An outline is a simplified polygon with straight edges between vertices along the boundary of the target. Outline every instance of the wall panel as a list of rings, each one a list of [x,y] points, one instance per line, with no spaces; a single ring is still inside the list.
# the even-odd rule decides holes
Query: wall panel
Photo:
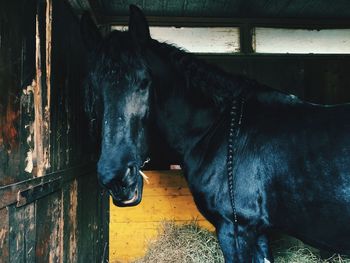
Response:
[[[90,146],[87,130],[87,122],[83,112],[83,85],[86,72],[86,52],[80,36],[79,20],[65,1],[55,0],[25,0],[21,1],[0,1],[0,169],[0,262],[105,262],[108,258],[108,217],[108,197],[99,187],[95,171],[95,158],[89,150],[95,148]]]

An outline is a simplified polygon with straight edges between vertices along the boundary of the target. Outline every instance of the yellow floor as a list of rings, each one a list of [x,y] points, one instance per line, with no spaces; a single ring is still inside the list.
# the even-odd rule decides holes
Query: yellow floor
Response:
[[[150,171],[146,173],[149,178],[150,184],[144,184],[143,199],[139,206],[127,208],[119,208],[113,205],[111,200],[110,213],[110,262],[114,263],[118,262],[125,263],[142,256],[145,251],[147,241],[153,238],[157,235],[157,230],[162,220],[174,220],[179,223],[186,222],[197,219],[199,224],[213,231],[213,226],[200,215],[194,203],[186,183],[180,171]]]

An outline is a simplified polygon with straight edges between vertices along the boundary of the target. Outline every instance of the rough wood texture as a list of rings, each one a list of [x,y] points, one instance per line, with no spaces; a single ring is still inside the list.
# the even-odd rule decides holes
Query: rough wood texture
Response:
[[[19,181],[27,178],[31,176],[23,171],[24,158],[23,153],[26,152],[27,145],[23,143],[27,138],[24,132],[28,123],[28,116],[26,111],[23,111],[21,97],[25,88],[32,83],[35,73],[35,11],[36,5],[34,1],[0,1],[0,36],[1,40],[0,51],[0,186]]]
[[[242,74],[247,76],[269,86],[298,96],[303,99],[316,103],[329,104],[345,103],[350,101],[350,91],[348,87],[350,80],[349,67],[350,69],[350,56],[344,55],[334,56],[336,55],[324,55],[320,56],[306,55],[262,55],[252,56],[237,55],[233,56],[202,56],[211,63],[217,64],[224,69],[229,72]]]
[[[6,263],[9,262],[9,221],[8,208],[2,208],[4,209],[0,209],[0,258],[2,263]]]
[[[62,203],[61,196],[61,192],[57,192],[44,199],[39,199],[36,203],[37,212],[36,215],[36,224],[41,227],[37,227],[36,248],[35,252],[36,256],[36,262],[40,263],[55,262],[59,262],[60,258],[62,255],[62,250],[61,248],[63,245],[61,238],[63,235],[63,225],[64,223],[61,216]]]
[[[36,234],[35,213],[35,204],[31,204],[21,208],[17,208],[14,206],[10,206],[10,220],[11,224],[10,233],[10,256],[11,262],[35,262],[35,246]]]
[[[0,164],[0,262],[79,262],[105,262],[108,258],[108,216],[108,196],[100,193],[94,166],[89,149],[93,148],[88,143],[87,127],[83,112],[83,84],[86,62],[86,54],[80,36],[79,21],[65,1],[55,0],[0,1]]]
[[[145,10],[148,15],[168,16],[207,17],[256,17],[274,17],[279,18],[284,17],[307,18],[349,18],[350,14],[350,3],[346,0],[340,0],[335,3],[327,0],[292,1],[286,0],[267,0],[263,1],[255,0],[200,0],[194,1],[182,0],[172,1],[174,0],[141,1],[127,0],[123,1],[117,0],[106,1],[92,0],[84,0],[76,1],[71,0],[77,10],[82,10],[87,8],[85,3],[89,3],[94,8],[97,15],[102,15],[119,16],[128,14],[128,8],[129,4],[138,4],[141,8]],[[78,2],[82,4],[79,5],[75,4]]]
[[[63,205],[63,219],[65,223],[64,226],[64,231],[65,235],[63,235],[63,262],[77,262],[79,252],[78,243],[79,234],[78,229],[78,180],[76,179],[70,184],[65,186],[63,190],[62,196],[65,201]]]
[[[213,226],[207,221],[203,217],[198,211],[189,190],[185,180],[180,171],[150,171],[145,173],[149,176],[150,184],[145,184],[144,188],[143,201],[139,206],[128,208],[118,208],[111,203],[110,210],[110,262],[127,262],[143,255],[148,240],[152,239],[156,236],[158,227],[163,220],[174,220],[179,223],[183,223],[196,219],[200,225],[213,230]]]

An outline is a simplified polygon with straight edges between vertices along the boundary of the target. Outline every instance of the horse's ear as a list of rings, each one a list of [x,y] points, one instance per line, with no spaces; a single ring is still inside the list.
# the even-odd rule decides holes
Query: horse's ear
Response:
[[[143,43],[141,44],[145,43],[151,38],[148,23],[143,13],[138,7],[134,5],[130,5],[129,9],[130,13],[129,22],[129,31],[134,39],[138,42]]]
[[[95,50],[102,40],[102,36],[96,25],[88,12],[86,12],[82,15],[80,23],[80,28],[83,41],[85,44],[88,50],[91,51]]]

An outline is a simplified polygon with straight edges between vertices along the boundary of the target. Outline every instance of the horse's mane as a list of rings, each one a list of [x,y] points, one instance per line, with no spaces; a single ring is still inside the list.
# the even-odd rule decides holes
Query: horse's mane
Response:
[[[177,73],[181,74],[185,80],[186,85],[178,87],[186,90],[183,91],[188,91],[190,90],[204,96],[209,99],[217,106],[221,108],[227,106],[233,98],[244,92],[248,92],[257,88],[261,90],[264,86],[253,80],[241,75],[228,73],[217,66],[206,62],[205,60],[198,58],[193,54],[187,52],[180,48],[168,43],[163,43],[153,40],[151,45],[154,49],[158,50],[162,57],[167,58],[172,65],[177,69]]]

